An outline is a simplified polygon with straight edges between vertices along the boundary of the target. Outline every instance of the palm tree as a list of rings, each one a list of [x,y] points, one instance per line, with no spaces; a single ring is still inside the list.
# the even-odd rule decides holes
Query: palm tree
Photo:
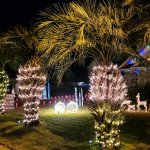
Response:
[[[25,27],[21,26],[17,26],[11,30],[9,30],[6,32],[1,34],[0,39],[0,52],[1,56],[0,67],[3,68],[9,67],[16,74],[18,70],[20,64],[24,64],[31,56],[35,55],[36,51],[36,46],[38,43],[37,37],[36,35],[36,31],[34,27],[28,29]]]
[[[9,80],[7,75],[5,71],[4,70],[0,70],[0,114],[3,114],[5,110],[4,107],[4,99],[7,93],[7,88],[9,84]]]
[[[89,108],[93,117],[94,117],[95,124],[96,144],[97,142],[99,147],[100,145],[100,149],[106,148],[108,149],[112,148],[116,148],[120,146],[119,133],[119,128],[120,126],[123,122],[124,118],[122,112],[120,108],[120,104],[124,98],[127,94],[127,87],[124,81],[124,79],[122,75],[118,72],[118,68],[114,65],[110,65],[109,67],[105,65],[101,66],[99,65],[94,67],[90,76],[90,88],[89,90],[91,94],[90,95]]]
[[[25,65],[19,67],[19,73],[17,77],[18,85],[19,83],[20,94],[19,96],[22,101],[23,101],[24,105],[23,104],[24,110],[24,124],[28,126],[31,125],[37,125],[40,123],[39,118],[39,109],[40,99],[41,99],[44,86],[44,83],[46,79],[44,75],[43,74],[42,68],[40,64],[40,59],[37,57],[33,57],[32,59],[28,61]]]
[[[35,27],[28,29],[25,27],[21,26],[17,26],[12,30],[7,31],[7,32],[2,34],[0,38],[0,50],[1,56],[0,67],[5,68],[6,65],[11,67],[15,72],[15,76],[17,72],[18,74],[18,69],[24,67],[25,71],[20,72],[19,77],[28,77],[26,78],[34,81],[30,82],[29,81],[25,79],[22,81],[17,78],[20,90],[19,96],[22,101],[23,101],[24,105],[24,109],[25,115],[24,124],[27,125],[31,124],[32,125],[36,125],[39,123],[38,110],[39,98],[39,94],[41,97],[42,89],[44,89],[39,86],[43,86],[45,78],[39,79],[38,76],[40,76],[42,72],[40,69],[39,63],[37,62],[41,61],[36,57],[32,59],[30,58],[35,55],[36,55],[37,50],[36,49],[38,42],[37,33]],[[23,95],[27,95],[30,94],[28,93],[33,94],[32,98],[28,96],[28,97],[24,98]],[[29,107],[28,103],[34,103],[32,106],[31,104],[29,109],[32,109],[32,111],[27,111],[28,107]],[[29,83],[29,86],[27,90],[26,87],[24,91],[24,85],[28,86]],[[27,72],[31,69],[32,70],[31,73]],[[28,117],[28,114],[30,114],[31,118]],[[33,76],[35,73],[36,77],[34,78]],[[35,69],[33,71],[31,68]],[[36,89],[33,88],[37,87],[36,88]]]
[[[109,69],[113,57],[119,52],[120,53],[125,52],[129,54],[134,56],[139,57],[139,49],[145,45],[150,43],[150,22],[148,18],[150,18],[150,14],[149,10],[150,6],[134,0],[122,0],[118,2],[117,0],[111,0],[103,1],[105,0],[98,1],[87,0],[80,2],[72,2],[69,4],[55,5],[54,8],[47,8],[40,14],[44,18],[39,24],[39,34],[41,38],[38,47],[40,53],[45,64],[50,67],[55,67],[56,71],[58,74],[58,79],[60,82],[64,73],[71,65],[77,61],[82,60],[82,61],[88,58],[92,58],[92,66],[96,64],[102,66],[102,67],[106,65]],[[109,108],[110,105],[104,108],[105,102],[100,105],[96,101],[93,106],[94,108],[90,110],[97,110],[96,103],[99,109],[103,109],[104,114],[106,114],[106,108]],[[99,112],[96,117],[103,117]],[[99,126],[102,124],[100,122]],[[112,109],[110,112],[114,110]]]
[[[144,6],[132,3],[135,1],[129,1],[117,3],[116,1],[94,1],[87,0],[83,2],[71,2],[68,6],[67,4],[59,5],[55,5],[55,12],[52,8],[47,8],[40,14],[45,18],[39,24],[40,33],[41,39],[39,46],[39,51],[41,52],[43,60],[47,66],[52,66],[52,64],[58,64],[55,66],[58,70],[59,74],[59,78],[61,81],[60,71],[62,76],[68,67],[72,65],[76,61],[85,59],[91,57],[94,62],[98,60],[104,63],[110,64],[114,55],[118,52],[124,52],[128,53],[132,55],[139,56],[138,53],[140,47],[149,43],[150,36],[149,32],[150,26],[149,19],[144,19],[149,17],[148,11],[149,5]]]

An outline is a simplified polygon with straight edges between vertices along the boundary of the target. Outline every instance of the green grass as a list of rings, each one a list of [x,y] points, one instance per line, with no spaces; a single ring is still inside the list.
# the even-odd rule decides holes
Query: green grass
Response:
[[[7,112],[3,115],[0,115],[0,150],[7,150],[11,149],[18,150],[88,150],[88,149],[92,150],[97,149],[93,146],[89,146],[89,140],[94,140],[93,119],[92,119],[88,110],[86,107],[80,109],[78,113],[74,114],[56,114],[53,109],[54,108],[45,107],[40,109],[40,113],[41,125],[37,127],[24,127],[22,123],[20,125],[18,122],[19,120],[23,120],[23,112],[21,108],[13,110]],[[126,120],[125,124],[121,128],[121,138],[122,146],[121,150],[150,150],[150,112],[146,113],[143,112],[139,113],[135,113],[125,113]]]

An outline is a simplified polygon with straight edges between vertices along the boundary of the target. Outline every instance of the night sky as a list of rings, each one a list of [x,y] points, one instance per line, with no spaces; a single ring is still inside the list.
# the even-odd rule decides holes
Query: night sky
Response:
[[[62,2],[68,3],[69,2],[74,0],[1,0],[0,7],[0,31],[2,32],[13,27],[18,24],[19,25],[24,25],[29,26],[36,22],[38,17],[39,17],[38,15],[42,9],[43,10],[46,6],[47,7],[53,4],[53,3]],[[148,4],[150,3],[150,0],[143,0],[141,1],[145,3]]]
[[[32,25],[38,21],[40,11],[41,11],[45,8],[51,6],[55,3],[59,2],[63,2],[68,3],[74,0],[4,0],[3,3],[1,1],[0,6],[0,31],[1,33],[6,31],[10,29],[10,30],[17,25],[23,25],[28,26]],[[85,74],[87,74],[87,70],[85,68],[81,67],[77,66],[79,67],[74,67],[75,73],[80,71],[81,73],[79,76],[78,72],[74,80],[78,80],[77,81],[82,79],[82,80],[86,81],[88,80],[87,77],[85,79]]]
[[[52,3],[61,2],[65,2],[67,3],[72,0],[3,0],[0,4],[0,31],[2,32],[6,30],[10,29],[16,25],[22,25],[29,26],[36,22],[38,17],[39,17],[38,15],[42,9],[43,10],[46,6],[47,7],[54,4]]]
[[[23,25],[28,26],[32,25],[36,22],[38,21],[40,11],[41,11],[45,8],[54,4],[52,3],[63,2],[68,3],[74,0],[3,0],[0,4],[0,31],[1,33],[6,31],[7,30],[12,29],[14,26],[19,25]],[[81,78],[84,80],[85,77],[84,77],[86,70],[83,70],[83,68],[80,68],[76,67],[77,71],[78,73],[80,69],[81,70],[84,72],[82,77],[77,77],[77,81],[80,78]],[[150,2],[150,0],[144,0],[144,3],[145,1],[148,5]]]

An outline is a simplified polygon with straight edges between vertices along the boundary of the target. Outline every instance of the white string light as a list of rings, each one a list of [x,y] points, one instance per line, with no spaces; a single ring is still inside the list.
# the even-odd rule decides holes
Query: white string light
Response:
[[[97,143],[103,148],[109,149],[110,148],[115,148],[119,146],[120,145],[119,136],[119,131],[118,127],[122,124],[123,124],[123,117],[121,116],[121,112],[120,105],[124,99],[127,94],[127,87],[124,81],[124,79],[120,72],[118,70],[116,65],[111,64],[110,66],[102,65],[104,66],[98,65],[100,66],[94,66],[90,77],[90,90],[89,88],[90,95],[89,100],[90,98],[91,105],[89,105],[90,110],[91,110],[94,117],[95,122],[95,126],[96,142]]]
[[[67,111],[67,112],[76,113],[78,110],[78,104],[73,101],[70,101],[67,105],[67,109],[66,107]]]
[[[58,113],[64,113],[65,109],[65,104],[61,102],[59,102],[55,104],[55,112]]]
[[[34,58],[30,61],[28,61],[26,65],[19,68],[19,74],[17,77],[17,79],[19,87],[19,95],[20,99],[24,102],[24,106],[23,104],[25,114],[24,119],[24,123],[27,125],[31,124],[36,121],[39,121],[39,109],[40,99],[42,96],[42,95],[44,88],[44,83],[46,79],[46,78],[43,74],[41,70],[41,68],[39,62],[39,58]]]

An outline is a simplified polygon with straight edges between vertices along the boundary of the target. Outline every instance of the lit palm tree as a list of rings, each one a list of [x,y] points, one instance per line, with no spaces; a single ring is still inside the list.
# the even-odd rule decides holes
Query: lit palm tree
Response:
[[[38,47],[42,57],[44,63],[51,67],[55,67],[58,74],[58,79],[60,82],[64,73],[71,65],[77,61],[82,60],[82,61],[88,58],[92,58],[92,66],[98,63],[102,66],[108,66],[108,69],[111,63],[113,56],[120,52],[125,52],[131,55],[136,55],[134,56],[139,57],[139,48],[140,48],[150,43],[150,38],[149,29],[150,31],[149,10],[150,6],[145,4],[141,4],[137,3],[133,0],[125,0],[119,1],[111,0],[103,1],[105,0],[98,1],[87,0],[80,2],[72,2],[68,5],[69,4],[55,5],[54,9],[50,8],[46,8],[41,14],[44,18],[39,24],[39,33],[41,41]],[[101,109],[106,108],[102,111],[110,114],[112,110],[106,112],[110,105],[104,108],[105,102],[100,105],[95,101],[92,109],[93,113],[97,108]],[[93,118],[98,117],[104,117],[99,113]],[[99,126],[101,126],[103,122],[99,122]],[[95,107],[96,104],[99,107]],[[118,116],[119,119],[120,112]]]
[[[18,69],[20,65],[19,79],[17,77],[17,79],[19,86],[20,91],[19,96],[22,101],[23,101],[24,105],[25,118],[24,121],[25,125],[34,124],[36,124],[35,125],[39,123],[38,110],[38,106],[41,94],[43,89],[39,87],[44,84],[44,82],[45,78],[38,78],[42,73],[38,62],[40,61],[38,57],[34,57],[34,59],[29,60],[32,56],[36,55],[36,49],[38,42],[37,33],[35,29],[35,28],[28,29],[19,25],[12,30],[2,34],[0,38],[0,43],[1,49],[0,47],[1,58],[0,65],[4,67],[6,64],[12,68],[17,74],[18,70]],[[24,95],[28,95],[29,93],[30,91],[30,94],[33,94],[32,98],[29,96],[24,98]],[[25,68],[22,72],[21,68]],[[25,75],[27,77],[24,79]],[[29,72],[27,71],[31,71],[31,73]],[[29,109],[28,111],[26,110]],[[31,111],[32,108],[32,113]]]
[[[39,109],[40,99],[41,99],[44,86],[44,83],[46,79],[44,75],[43,76],[42,66],[40,65],[40,61],[39,57],[33,57],[32,59],[28,61],[25,65],[19,67],[19,74],[17,75],[17,79],[19,87],[20,92],[19,96],[22,101],[23,101],[24,105],[23,104],[24,110],[24,124],[28,126],[31,125],[37,125],[40,123],[39,118]]]
[[[7,75],[5,71],[4,70],[0,70],[0,114],[3,114],[5,110],[4,107],[5,100],[4,102],[4,100],[7,93],[7,88],[9,84],[9,80]]]

